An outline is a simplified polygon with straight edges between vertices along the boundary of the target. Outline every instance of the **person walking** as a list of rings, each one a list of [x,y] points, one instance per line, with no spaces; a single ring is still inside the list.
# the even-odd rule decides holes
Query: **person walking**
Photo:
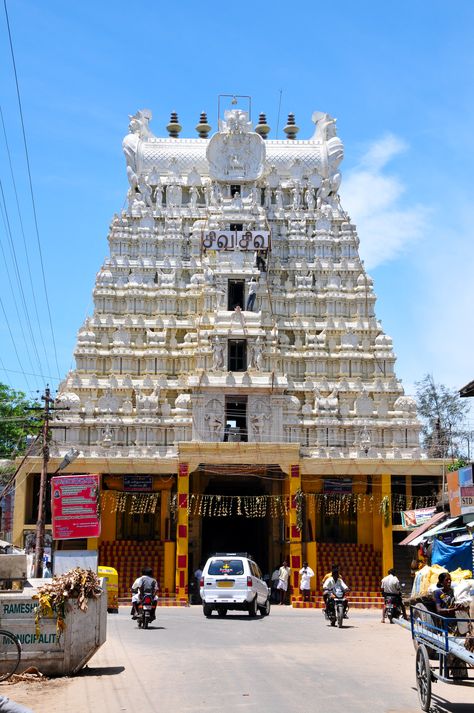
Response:
[[[290,568],[286,560],[282,562],[282,566],[279,568],[277,590],[279,591],[280,599],[280,606],[285,604],[286,593],[288,589],[289,578],[290,574]]]
[[[304,562],[302,567],[299,572],[300,578],[300,590],[303,597],[303,602],[308,602],[310,598],[310,580],[314,575],[314,571],[309,567],[307,562]]]
[[[257,283],[254,277],[252,277],[248,285],[248,296],[246,306],[246,311],[253,311],[254,306],[256,298],[257,290]]]

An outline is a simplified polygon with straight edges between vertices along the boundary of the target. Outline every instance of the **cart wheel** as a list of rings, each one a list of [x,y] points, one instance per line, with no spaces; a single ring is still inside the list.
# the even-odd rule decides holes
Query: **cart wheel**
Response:
[[[431,698],[431,672],[429,659],[426,647],[422,644],[420,644],[417,650],[416,657],[416,679],[418,695],[422,711],[426,711],[426,712],[430,710]]]

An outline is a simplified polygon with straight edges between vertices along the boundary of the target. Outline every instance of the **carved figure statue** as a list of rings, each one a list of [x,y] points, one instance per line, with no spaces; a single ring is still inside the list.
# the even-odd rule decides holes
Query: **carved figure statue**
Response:
[[[138,189],[142,197],[143,201],[147,207],[152,207],[152,191],[150,186],[145,182],[143,181],[138,184]]]
[[[192,209],[196,209],[198,201],[199,193],[199,189],[195,186],[191,186],[190,191],[190,206]]]
[[[156,207],[159,208],[162,206],[163,196],[163,190],[161,186],[162,185],[157,185],[155,189],[155,199]]]
[[[292,199],[292,208],[295,210],[299,210],[301,203],[301,193],[300,188],[297,184],[291,191]]]
[[[319,391],[315,387],[315,409],[321,413],[336,415],[338,411],[339,407],[338,395],[338,391],[337,387],[326,397],[322,397]]]
[[[305,198],[307,207],[309,211],[313,211],[315,207],[315,203],[314,190],[312,187],[307,187],[305,193]]]
[[[236,191],[234,195],[232,201],[232,207],[237,210],[241,210],[243,208],[243,204],[240,192]]]
[[[260,336],[258,336],[256,341],[252,347],[250,364],[251,368],[255,368],[257,371],[261,371],[263,367],[263,347],[262,340]]]
[[[131,188],[135,189],[138,183],[136,158],[138,146],[140,140],[146,140],[153,135],[147,126],[152,117],[151,111],[144,109],[136,112],[135,116],[129,116],[130,120],[129,127],[129,132],[125,137],[122,145],[125,156],[127,167],[127,175]]]
[[[218,183],[214,182],[211,187],[211,204],[214,206],[218,206],[221,204],[222,198],[221,191],[220,187]]]
[[[216,371],[224,368],[224,347],[220,340],[217,334],[213,342],[213,370]]]
[[[182,199],[182,188],[180,185],[176,185],[172,184],[172,185],[167,186],[166,196],[166,200],[167,206],[172,207],[177,207],[181,205]]]
[[[277,188],[275,192],[275,205],[277,210],[279,211],[283,210],[283,196],[281,188]]]
[[[205,419],[207,422],[208,428],[211,435],[215,440],[220,440],[221,431],[223,426],[223,422],[221,418],[213,413],[209,413],[211,414],[206,414]]]
[[[265,431],[266,421],[269,420],[269,416],[266,413],[262,412],[260,413],[256,413],[250,416],[250,421],[254,435],[256,440],[260,440]]]

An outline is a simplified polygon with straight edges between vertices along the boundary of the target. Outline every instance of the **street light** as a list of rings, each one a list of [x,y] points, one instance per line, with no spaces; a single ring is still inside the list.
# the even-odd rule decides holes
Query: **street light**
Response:
[[[57,473],[63,470],[70,464],[80,455],[80,451],[72,447],[65,455],[63,459],[59,465],[55,473]]]

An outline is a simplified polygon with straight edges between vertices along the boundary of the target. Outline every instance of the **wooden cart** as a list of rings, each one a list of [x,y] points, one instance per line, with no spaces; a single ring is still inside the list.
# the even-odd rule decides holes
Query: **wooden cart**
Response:
[[[468,651],[465,647],[466,638],[458,634],[458,627],[463,625],[466,629],[471,619],[453,619],[430,613],[425,606],[410,606],[410,617],[411,631],[416,650],[416,682],[420,704],[423,711],[430,711],[432,683],[439,681],[449,684],[468,686],[474,685],[474,652]]]

